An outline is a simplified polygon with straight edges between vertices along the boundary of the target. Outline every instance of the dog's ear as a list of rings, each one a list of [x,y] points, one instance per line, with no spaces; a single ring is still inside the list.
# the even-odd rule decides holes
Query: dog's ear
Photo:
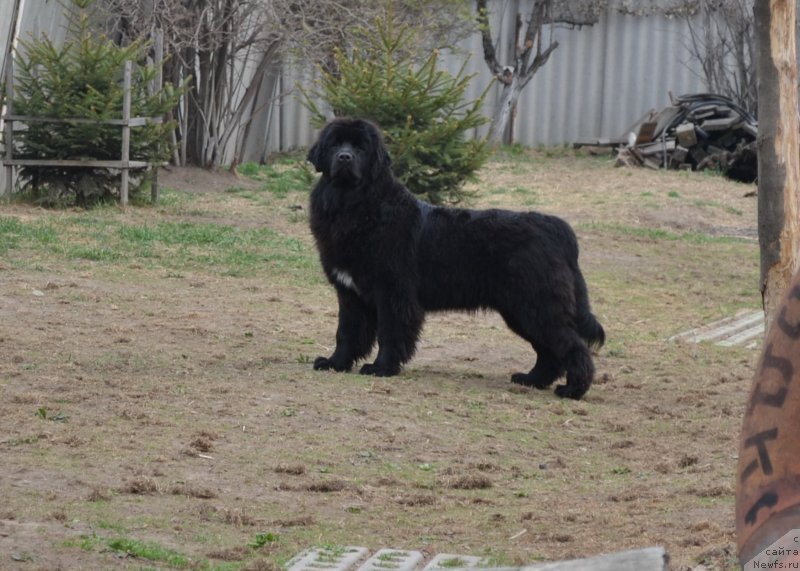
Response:
[[[374,155],[372,163],[372,173],[373,178],[378,178],[382,174],[391,169],[392,161],[385,144],[384,137],[376,126],[372,125],[372,129],[370,129],[371,145]]]
[[[381,143],[379,147],[379,151],[378,156],[379,162],[386,168],[390,168],[392,164],[392,160],[387,148],[385,145],[385,141],[381,138]]]
[[[308,151],[307,160],[311,162],[317,172],[322,172],[324,164],[321,140],[317,140]]]
[[[307,160],[313,164],[317,172],[321,172],[325,173],[329,168],[329,154],[331,146],[331,135],[333,122],[330,122],[322,128],[316,141],[308,151]]]

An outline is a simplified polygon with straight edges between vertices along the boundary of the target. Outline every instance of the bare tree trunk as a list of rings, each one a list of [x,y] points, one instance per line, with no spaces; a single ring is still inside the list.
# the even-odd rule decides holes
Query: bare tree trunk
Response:
[[[488,140],[490,144],[495,145],[501,143],[504,135],[512,119],[516,105],[522,90],[518,76],[512,76],[510,83],[504,83],[495,111],[491,119]]]
[[[796,5],[795,0],[756,0],[754,5],[755,33],[757,39],[759,132],[758,137],[758,199],[759,239],[761,258],[761,294],[768,327],[785,291],[800,262],[798,243],[800,224],[798,217],[800,213],[800,122],[798,118],[797,65],[795,37]]]
[[[548,13],[552,0],[534,0],[528,18],[526,32],[515,49],[514,65],[500,66],[493,43],[486,0],[477,0],[478,23],[481,31],[484,58],[490,70],[503,87],[500,97],[491,121],[488,142],[493,145],[500,144],[513,115],[516,104],[523,89],[528,84],[540,67],[545,64],[554,50],[559,46],[551,35],[544,49],[542,37],[543,27],[548,20]]]

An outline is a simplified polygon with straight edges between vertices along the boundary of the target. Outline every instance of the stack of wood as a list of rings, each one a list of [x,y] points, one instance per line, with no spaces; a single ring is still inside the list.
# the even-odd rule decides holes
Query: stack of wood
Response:
[[[754,182],[757,177],[757,154],[756,150],[757,122],[752,115],[727,97],[711,94],[690,94],[672,99],[672,104],[659,112],[651,111],[634,124],[624,136],[614,141],[579,141],[574,146],[601,145],[617,149],[617,165],[622,166],[642,166],[655,169],[664,168],[692,170],[712,169],[722,172],[728,177],[745,182]]]

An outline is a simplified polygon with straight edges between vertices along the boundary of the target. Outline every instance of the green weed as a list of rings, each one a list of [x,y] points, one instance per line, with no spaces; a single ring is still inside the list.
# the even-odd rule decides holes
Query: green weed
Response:
[[[277,542],[279,540],[279,536],[273,533],[268,532],[266,533],[257,533],[253,539],[248,544],[248,546],[254,549],[259,549],[271,543]]]
[[[237,169],[240,174],[253,178],[257,178],[259,176],[260,168],[261,168],[257,163],[251,162],[247,162],[238,166]]]
[[[47,417],[47,421],[48,420],[56,422],[64,422],[68,420],[68,416],[64,413],[61,411],[59,411],[54,414]]]
[[[172,567],[181,568],[185,568],[189,566],[191,561],[188,557],[178,552],[154,543],[148,543],[136,540],[125,538],[116,538],[108,541],[107,546],[111,549],[133,557],[144,559],[151,561],[162,562]]]
[[[320,552],[317,561],[320,563],[335,563],[347,552],[347,548],[342,545],[336,544],[325,544],[320,548]]]
[[[291,192],[307,192],[313,184],[314,176],[304,163],[295,159],[281,162],[275,165],[260,165],[251,162],[242,164],[237,168],[238,172],[250,178],[264,183],[263,189],[268,191],[276,197],[283,198]]]
[[[64,541],[63,545],[66,547],[77,547],[84,551],[91,551],[95,549],[95,547],[103,543],[104,539],[93,532],[91,535],[82,535],[77,539],[72,539]]]
[[[439,563],[439,567],[444,568],[450,568],[448,569],[456,568],[467,567],[468,565],[466,561],[457,557],[452,558],[443,560]]]

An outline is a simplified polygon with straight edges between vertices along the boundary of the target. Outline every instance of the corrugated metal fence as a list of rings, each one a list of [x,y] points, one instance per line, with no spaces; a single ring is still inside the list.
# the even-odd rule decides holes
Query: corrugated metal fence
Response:
[[[688,25],[684,19],[659,16],[638,17],[626,16],[610,10],[602,15],[597,25],[576,29],[556,27],[552,31],[559,45],[546,65],[540,69],[521,95],[513,129],[514,141],[527,146],[552,146],[570,143],[581,137],[613,138],[619,136],[648,110],[661,108],[669,103],[669,92],[677,95],[705,90],[704,80],[689,66]],[[292,94],[291,89],[298,77],[285,69],[278,83],[283,89],[272,111],[273,130],[269,149],[249,149],[243,160],[255,160],[261,151],[282,151],[309,145],[314,135],[307,111]],[[472,99],[476,98],[493,82],[498,86],[489,93],[484,106],[484,113],[491,116],[500,88],[484,63],[480,36],[476,34],[461,44],[456,52],[443,54],[440,60],[448,72],[457,73],[468,57],[466,72],[475,74],[467,94]],[[502,20],[498,16],[492,26],[514,36],[514,15],[506,13]],[[498,58],[510,48],[508,40],[499,41]],[[524,15],[528,1],[522,0],[520,10]],[[505,0],[496,0],[494,4],[501,5]]]
[[[624,16],[608,9],[596,25],[579,29],[557,27],[551,31],[560,44],[546,65],[538,72],[521,96],[513,130],[515,141],[528,146],[549,146],[565,144],[586,136],[602,138],[617,137],[648,110],[662,107],[669,102],[669,92],[676,94],[705,90],[700,75],[690,69],[687,48],[687,23],[681,19],[653,15],[645,17]],[[268,80],[276,87],[253,104],[253,116],[243,160],[261,161],[271,153],[307,146],[315,135],[308,112],[293,93],[298,77],[304,76],[285,68],[275,70]],[[44,33],[57,40],[64,35],[62,5],[54,0],[22,0],[18,34],[22,39]],[[469,57],[466,70],[475,74],[468,96],[474,98],[494,81],[483,60],[480,35],[476,34],[459,45],[459,51],[442,55],[442,65],[455,74]],[[529,0],[495,0],[488,5],[499,14],[506,7],[503,17],[495,15],[494,30],[513,37],[515,16],[508,6],[518,6],[521,13],[526,14]],[[6,46],[14,0],[2,0],[0,7],[0,46]],[[485,111],[490,115],[500,86],[487,96]],[[502,58],[511,41],[499,41],[498,56]]]

